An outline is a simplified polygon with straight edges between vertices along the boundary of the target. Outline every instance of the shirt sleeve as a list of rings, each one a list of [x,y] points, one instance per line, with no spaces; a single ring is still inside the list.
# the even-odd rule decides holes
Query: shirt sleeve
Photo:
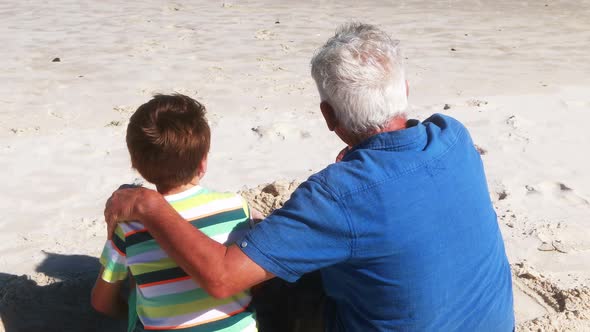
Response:
[[[251,259],[266,270],[283,279],[292,282],[300,278],[303,274],[345,261],[350,257],[352,250],[352,234],[349,222],[333,194],[321,182],[311,179],[300,185],[281,209],[275,210],[272,214],[250,231],[238,244],[242,251]]]
[[[101,277],[105,282],[114,283],[126,279],[128,274],[126,255],[125,236],[122,227],[117,226],[112,240],[108,240],[105,244],[100,258],[100,262],[104,269]]]
[[[249,206],[247,202],[242,196],[236,195],[236,198],[239,202],[241,208],[237,215],[235,216],[236,220],[228,221],[235,225],[232,230],[228,234],[225,240],[224,245],[228,246],[233,244],[240,240],[248,231],[251,227],[252,223],[251,218],[251,214]]]

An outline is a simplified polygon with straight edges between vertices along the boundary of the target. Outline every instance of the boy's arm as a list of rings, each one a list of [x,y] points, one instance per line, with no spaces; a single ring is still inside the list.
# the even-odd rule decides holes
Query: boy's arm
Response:
[[[121,291],[124,281],[118,281],[113,283],[109,283],[103,280],[102,276],[104,268],[101,268],[97,279],[91,293],[91,304],[95,310],[106,315],[117,318],[126,318],[128,309],[127,302],[122,297],[122,293]]]
[[[112,240],[110,239],[105,243],[100,258],[101,268],[94,286],[91,293],[91,305],[98,311],[106,315],[119,318],[123,318],[127,316],[127,305],[125,295],[122,291],[123,285],[129,274],[127,265],[125,236],[122,228],[117,227]]]

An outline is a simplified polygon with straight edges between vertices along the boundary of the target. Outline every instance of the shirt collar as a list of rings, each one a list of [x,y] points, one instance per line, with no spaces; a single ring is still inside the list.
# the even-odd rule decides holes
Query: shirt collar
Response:
[[[174,194],[169,195],[165,195],[164,198],[170,203],[189,197],[196,194],[197,193],[204,188],[199,185],[196,185],[184,191]]]
[[[370,137],[352,148],[347,154],[348,154],[356,150],[366,149],[375,150],[398,151],[396,152],[407,151],[421,151],[427,144],[427,139],[426,126],[417,120],[408,120],[406,124],[406,129],[399,130],[381,133]]]

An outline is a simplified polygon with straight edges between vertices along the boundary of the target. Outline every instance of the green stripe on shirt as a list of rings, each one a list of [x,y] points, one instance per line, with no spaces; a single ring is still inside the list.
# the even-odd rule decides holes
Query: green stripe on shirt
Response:
[[[218,299],[211,297],[196,301],[186,303],[176,304],[158,307],[143,304],[143,299],[138,300],[138,314],[141,316],[145,316],[153,318],[161,318],[177,316],[200,311],[210,308],[214,308],[218,306],[225,305],[239,300],[248,297],[249,295],[245,293],[241,293],[231,297],[223,299]]]
[[[235,194],[229,193],[218,193],[213,192],[189,197],[181,200],[170,202],[168,203],[171,205],[178,211],[182,211],[205,205],[212,202],[220,200],[230,199],[236,196]]]
[[[175,304],[180,304],[198,301],[210,297],[210,295],[203,289],[201,287],[181,293],[162,295],[148,299],[144,299],[142,303],[146,306],[155,307],[167,306]]]
[[[179,266],[171,258],[167,257],[159,260],[149,262],[134,264],[129,267],[133,275],[139,275],[143,274],[176,267]]]
[[[153,239],[145,241],[127,247],[126,250],[127,254],[129,257],[136,256],[143,253],[156,250],[161,249],[161,248],[157,242]]]

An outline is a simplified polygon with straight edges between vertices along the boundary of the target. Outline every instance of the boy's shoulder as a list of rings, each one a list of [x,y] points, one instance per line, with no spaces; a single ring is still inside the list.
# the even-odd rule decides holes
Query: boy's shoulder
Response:
[[[186,191],[178,194],[166,195],[165,197],[167,201],[171,204],[188,201],[210,201],[228,199],[234,198],[239,195],[235,193],[229,192],[223,192],[211,190],[205,187],[197,186]]]
[[[115,229],[114,233],[114,237],[117,237],[123,241],[126,237],[135,233],[144,232],[148,230],[145,227],[141,222],[137,221],[126,221],[124,222],[120,222]]]
[[[229,192],[220,192],[201,187],[191,195],[177,196],[172,195],[172,197],[168,196],[166,198],[170,205],[175,208],[178,212],[186,218],[188,215],[203,214],[208,214],[217,211],[223,211],[241,209],[245,211],[249,216],[249,209],[246,201],[240,194]]]
[[[242,198],[239,194],[231,192],[222,192],[210,190],[206,188],[203,188],[203,192],[199,195],[206,199],[211,200],[220,200],[233,199]]]

